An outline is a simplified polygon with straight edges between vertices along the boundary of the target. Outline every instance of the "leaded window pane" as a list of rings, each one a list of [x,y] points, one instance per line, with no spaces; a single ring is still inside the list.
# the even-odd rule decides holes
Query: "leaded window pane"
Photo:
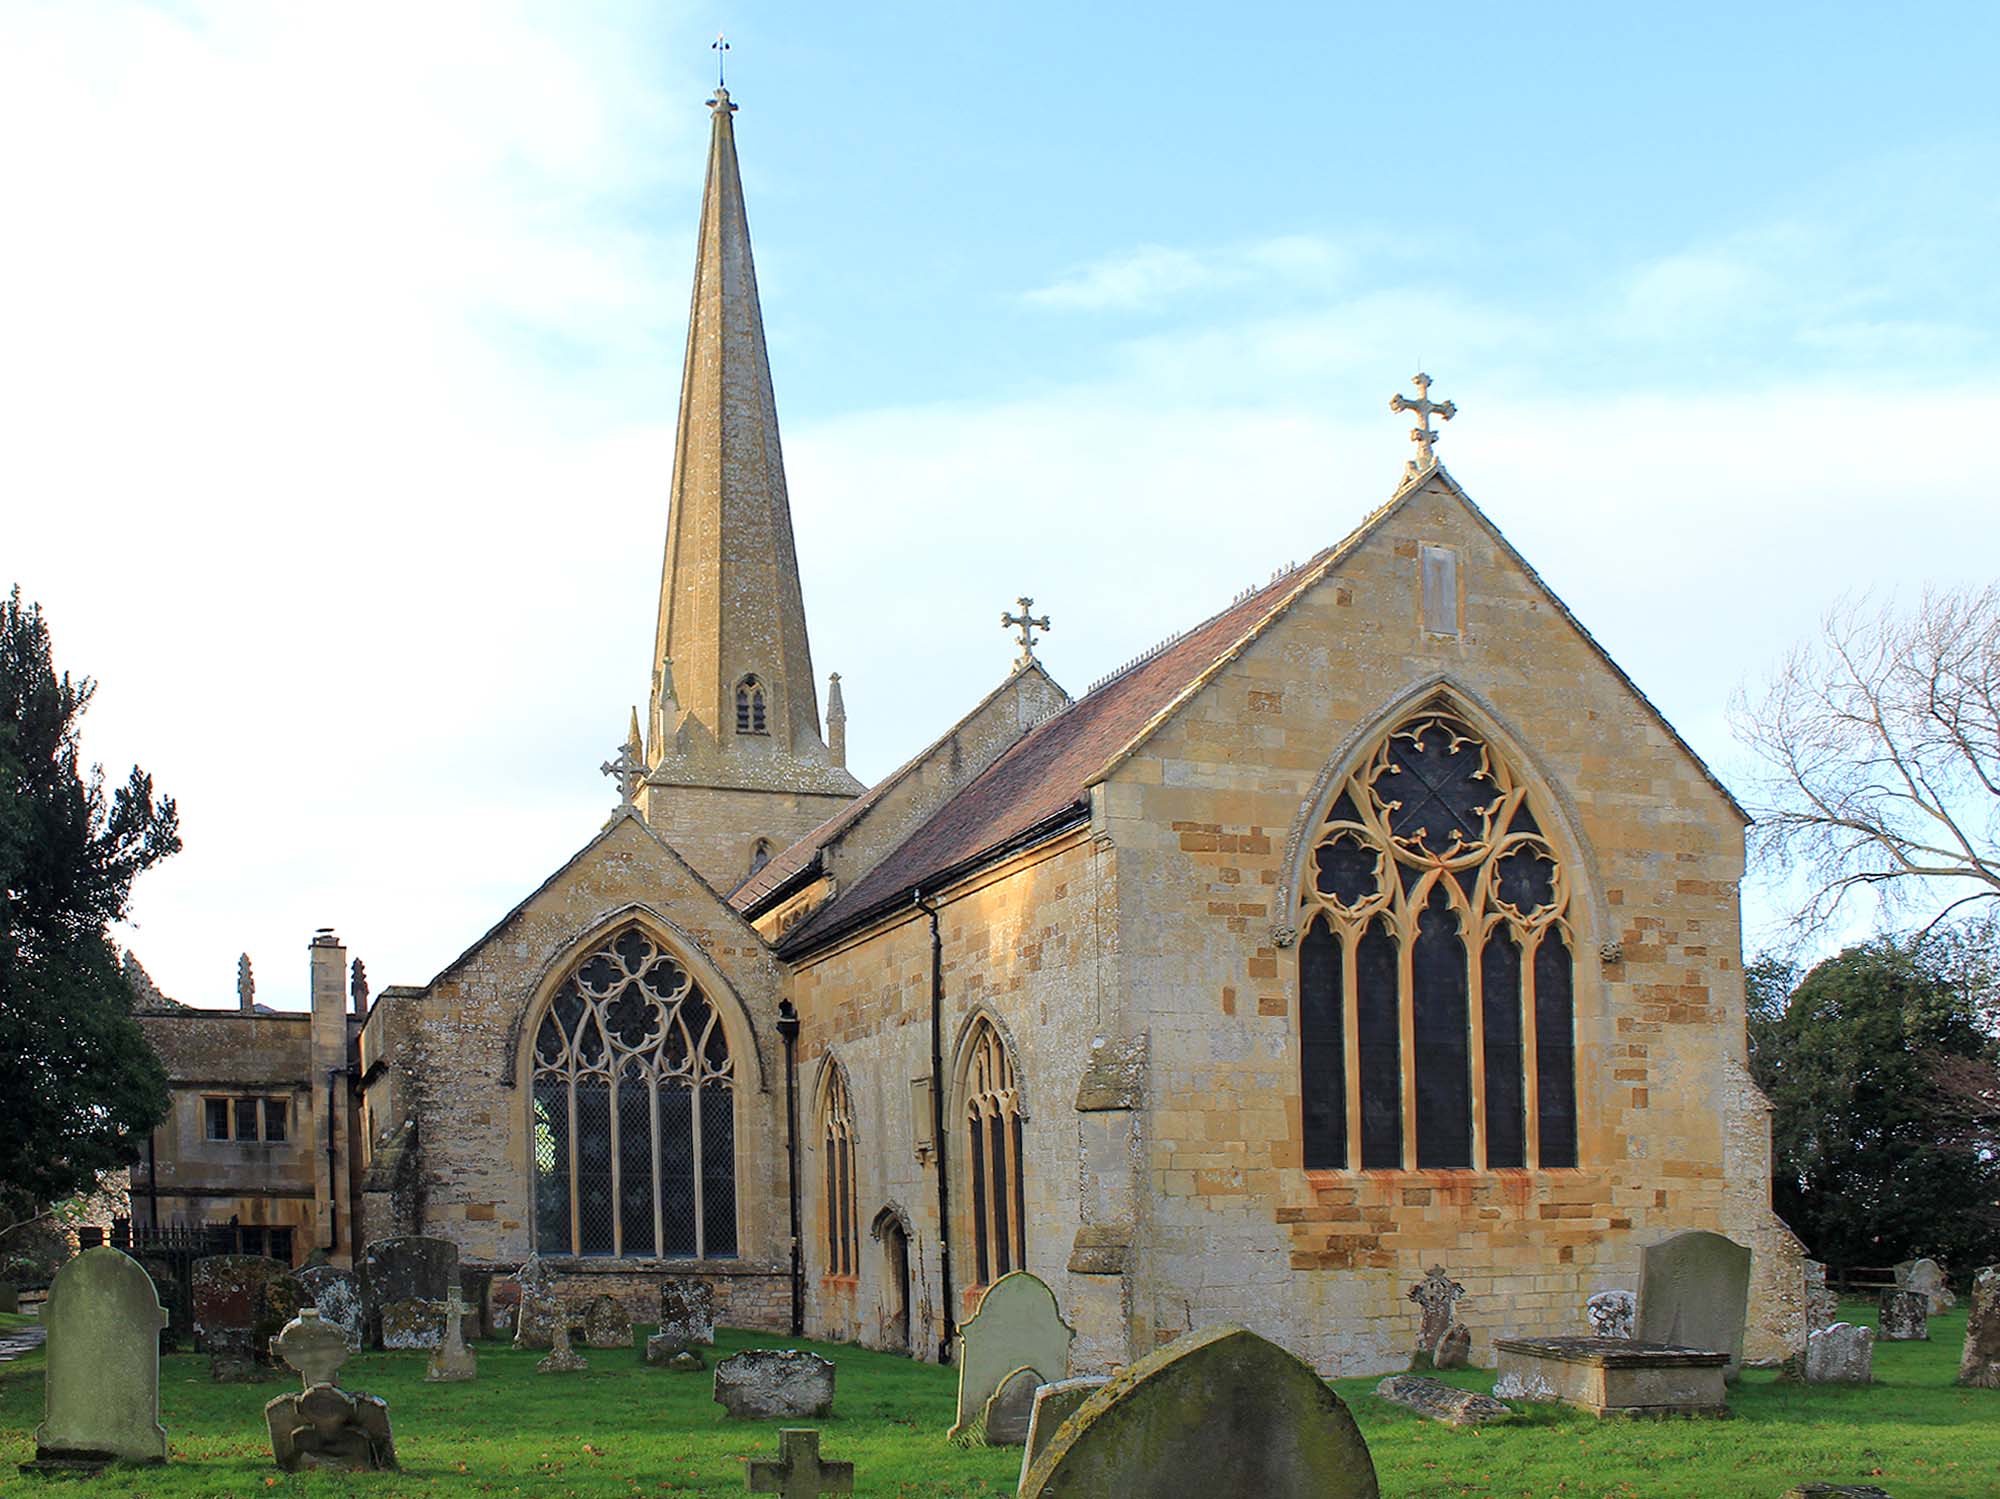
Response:
[[[1358,1058],[1360,1066],[1361,1162],[1363,1169],[1393,1169],[1402,1166],[1402,1087],[1397,947],[1384,922],[1376,921],[1362,938],[1356,951]]]
[[[1571,954],[1558,933],[1551,929],[1541,939],[1534,958],[1539,1151],[1537,1164],[1545,1168],[1572,1167],[1577,1164],[1577,1135],[1574,1069],[1572,966]]]
[[[1497,930],[1485,943],[1481,960],[1481,993],[1484,1055],[1486,1164],[1489,1169],[1525,1166],[1525,1144],[1521,962],[1519,946],[1504,930]]]
[[[644,1068],[630,1062],[619,1080],[617,1096],[620,1250],[623,1255],[651,1257],[655,1252],[653,1141],[652,1102]]]
[[[711,1081],[702,1085],[701,1096],[703,1254],[707,1257],[734,1257],[737,1252],[735,1200],[734,1113],[732,1090],[725,1084]]]
[[[667,1082],[660,1087],[659,1100],[661,1127],[661,1184],[665,1242],[664,1251],[667,1257],[693,1257],[697,1254],[696,1183],[693,1125],[693,1098],[691,1086],[684,1082]]]
[[[1301,944],[1300,1020],[1303,1079],[1304,1165],[1310,1169],[1344,1169],[1347,1164],[1347,1102],[1344,1035],[1343,962],[1340,942],[1325,922],[1316,920]]]
[[[614,1218],[609,1086],[607,1079],[594,1076],[577,1080],[575,1087],[576,1177],[579,1245],[578,1252],[585,1255],[610,1255],[614,1248]]]
[[[1435,885],[1419,923],[1419,934],[1412,953],[1414,1009],[1413,1039],[1416,1050],[1416,1158],[1419,1169],[1465,1168],[1471,1166],[1470,1042],[1466,951],[1458,932],[1459,920],[1441,884]]]
[[[550,1252],[568,1252],[571,1246],[569,1175],[570,1167],[570,1117],[568,1085],[562,1078],[548,1077],[537,1079],[533,1092],[534,1195],[537,1243]]]

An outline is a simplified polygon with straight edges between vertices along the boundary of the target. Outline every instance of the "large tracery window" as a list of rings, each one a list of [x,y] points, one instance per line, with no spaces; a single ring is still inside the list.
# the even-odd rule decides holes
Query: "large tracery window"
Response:
[[[971,1040],[962,1121],[967,1141],[976,1284],[985,1284],[1025,1266],[1025,1199],[1022,1157],[1022,1124],[1018,1083],[1005,1044],[995,1027],[982,1017]]]
[[[838,1066],[831,1068],[823,1113],[822,1145],[825,1157],[825,1238],[827,1249],[827,1274],[850,1277],[857,1273],[858,1255],[854,1139],[850,1098],[844,1074]]]
[[[541,1253],[602,1256],[723,1258],[737,1255],[733,1065],[719,1016],[683,966],[635,927],[583,958],[560,984],[535,1033],[532,1086],[536,1246]]]
[[[1300,917],[1300,1014],[1304,1163],[1310,1169],[1571,1167],[1577,1163],[1572,936],[1567,873],[1529,806],[1526,789],[1468,725],[1443,709],[1416,714],[1389,733],[1339,788],[1312,850]]]

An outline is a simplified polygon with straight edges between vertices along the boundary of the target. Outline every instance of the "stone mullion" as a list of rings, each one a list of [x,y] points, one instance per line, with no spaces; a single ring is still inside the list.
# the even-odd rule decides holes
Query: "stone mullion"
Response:
[[[665,1234],[663,1193],[664,1143],[660,1119],[659,1080],[656,1064],[648,1073],[649,1121],[653,1139],[651,1196],[653,1204],[655,1256],[662,1259],[667,1258],[667,1240]]]
[[[1417,1132],[1417,1067],[1414,1018],[1414,951],[1417,921],[1433,880],[1420,880],[1413,893],[1400,901],[1392,926],[1397,938],[1399,1069],[1401,1076],[1400,1103],[1402,1115],[1401,1148],[1401,1170],[1416,1170]]]
[[[1343,1035],[1346,1039],[1342,1059],[1346,1080],[1345,1105],[1347,1124],[1343,1165],[1345,1169],[1359,1169],[1361,1142],[1361,1072],[1358,1018],[1358,945],[1366,923],[1340,923],[1337,928],[1342,954],[1342,1015]]]
[[[568,1114],[568,1125],[566,1145],[569,1158],[568,1187],[570,1230],[568,1243],[564,1247],[564,1253],[577,1254],[580,1248],[580,1180],[579,1176],[578,1119],[573,1053],[566,1079],[566,1098]]]
[[[704,1208],[704,1147],[702,1120],[703,1098],[704,1092],[700,1052],[698,1048],[690,1059],[689,1074],[692,1181],[692,1202],[695,1254],[697,1259],[706,1259]]]
[[[613,1234],[612,1256],[621,1259],[623,1252],[623,1221],[621,1127],[619,1096],[621,1083],[620,1069],[609,1052],[606,1059],[612,1062],[612,1070],[607,1080],[607,1098],[611,1185],[611,1210]]]
[[[1535,981],[1535,957],[1545,928],[1523,929],[1520,934],[1522,951],[1521,962],[1520,1003],[1522,1007],[1523,1059],[1524,1154],[1528,1168],[1540,1170],[1538,1044]]]
[[[1464,924],[1467,970],[1467,1010],[1469,1026],[1469,1067],[1471,1098],[1471,1135],[1468,1165],[1476,1169],[1485,1166],[1487,1150],[1483,972],[1483,956],[1488,923],[1470,910]],[[1487,872],[1483,866],[1475,887],[1483,891]]]

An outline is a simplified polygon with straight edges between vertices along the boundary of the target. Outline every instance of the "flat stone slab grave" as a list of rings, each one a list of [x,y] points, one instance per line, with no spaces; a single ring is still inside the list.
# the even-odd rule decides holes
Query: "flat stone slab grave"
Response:
[[[1557,1399],[1604,1416],[1728,1416],[1725,1379],[1728,1352],[1674,1347],[1622,1339],[1579,1337],[1539,1339],[1496,1339],[1497,1367],[1496,1393],[1503,1385],[1530,1398]]]

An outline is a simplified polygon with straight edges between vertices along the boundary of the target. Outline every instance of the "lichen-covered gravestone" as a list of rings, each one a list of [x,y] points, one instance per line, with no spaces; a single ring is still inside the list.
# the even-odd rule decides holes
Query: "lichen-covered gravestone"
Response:
[[[457,1287],[452,1287],[446,1303],[443,1339],[428,1361],[425,1377],[427,1382],[460,1382],[474,1380],[477,1372],[477,1358],[464,1339],[463,1322],[469,1311]]]
[[[632,1342],[632,1323],[622,1304],[609,1294],[595,1297],[585,1312],[583,1324],[585,1346],[594,1349],[611,1349],[629,1347]]]
[[[1974,1279],[1961,1363],[1956,1379],[1960,1386],[2000,1390],[2000,1264],[1979,1269]]]
[[[819,1455],[819,1431],[811,1429],[783,1429],[780,1433],[780,1456],[777,1460],[757,1459],[750,1461],[745,1475],[749,1493],[776,1493],[784,1499],[817,1499],[821,1495],[853,1492],[854,1471],[852,1462],[824,1462]]]
[[[264,1407],[274,1462],[286,1472],[318,1467],[349,1471],[392,1471],[398,1467],[386,1402],[377,1397],[341,1390],[332,1381],[351,1353],[345,1335],[338,1328],[321,1320],[317,1307],[308,1307],[272,1341],[272,1351],[300,1374],[304,1387],[300,1393],[281,1395]]]
[[[588,1368],[588,1361],[572,1348],[570,1333],[570,1320],[566,1312],[554,1318],[551,1351],[536,1364],[537,1372],[546,1374],[580,1372]]]
[[[1069,1373],[1069,1348],[1075,1332],[1062,1320],[1053,1291],[1029,1272],[1017,1271],[1000,1278],[987,1289],[973,1317],[960,1330],[958,1353],[959,1387],[955,1422],[949,1433],[953,1439],[967,1435],[1003,1379],[1024,1366],[1040,1371],[1045,1381],[1064,1379]]]
[[[1872,1354],[1875,1332],[1871,1328],[1836,1322],[1827,1327],[1813,1330],[1808,1335],[1804,1368],[1806,1381],[1810,1383],[1866,1384],[1872,1381]]]
[[[1631,1291],[1620,1289],[1609,1289],[1594,1293],[1586,1303],[1585,1314],[1592,1336],[1604,1338],[1632,1338],[1637,1300]]]
[[[442,1309],[450,1290],[459,1285],[459,1252],[451,1241],[412,1234],[375,1241],[365,1247],[358,1267],[363,1295],[364,1332],[369,1346],[391,1348],[435,1348],[442,1336]],[[396,1309],[392,1322],[384,1319],[392,1305]]]
[[[211,1355],[211,1376],[219,1382],[254,1382],[268,1378],[277,1366],[269,1343],[309,1301],[305,1288],[287,1268],[274,1259],[256,1256],[224,1255],[197,1259],[192,1268],[192,1323],[196,1350]]]
[[[1899,1288],[1923,1294],[1927,1299],[1929,1311],[1934,1314],[1950,1310],[1956,1303],[1956,1297],[1950,1290],[1943,1267],[1935,1259],[1922,1258],[1896,1268]]]
[[[1469,1335],[1461,1332],[1451,1352],[1445,1350],[1455,1324],[1455,1306],[1465,1294],[1465,1288],[1450,1278],[1442,1266],[1433,1265],[1422,1279],[1409,1288],[1406,1296],[1420,1308],[1421,1314],[1413,1362],[1416,1367],[1463,1367],[1469,1347]],[[1456,1362],[1440,1364],[1441,1355]]]
[[[712,1286],[704,1281],[693,1279],[671,1279],[661,1284],[658,1324],[655,1333],[648,1339],[647,1356],[649,1361],[663,1362],[679,1351],[712,1347],[714,1343],[715,1299]]]
[[[1752,1251],[1717,1233],[1691,1230],[1642,1248],[1635,1340],[1677,1348],[1717,1351],[1729,1354],[1724,1377],[1732,1381],[1740,1371],[1748,1309]]]
[[[1878,1308],[1879,1337],[1884,1341],[1905,1341],[1928,1340],[1930,1336],[1928,1325],[1930,1310],[1929,1297],[1922,1292],[1893,1288],[1881,1293]]]
[[[1472,1391],[1458,1389],[1434,1378],[1411,1374],[1389,1376],[1379,1382],[1375,1392],[1378,1398],[1402,1406],[1430,1419],[1457,1426],[1476,1426],[1486,1422],[1511,1418],[1515,1413],[1503,1401]]]
[[[831,1413],[835,1392],[836,1368],[831,1361],[806,1351],[761,1349],[742,1352],[717,1364],[712,1398],[723,1406],[730,1417],[742,1419],[794,1419],[823,1417]]]
[[[1020,1479],[1024,1481],[1035,1460],[1047,1446],[1063,1423],[1095,1393],[1109,1382],[1107,1376],[1080,1376],[1041,1385],[1036,1389],[1025,1441]]]
[[[36,1471],[93,1470],[109,1462],[160,1463],[167,1459],[167,1436],[158,1418],[159,1335],[167,1320],[149,1276],[137,1262],[114,1248],[88,1248],[63,1266],[54,1279],[41,1315],[47,1329],[46,1414],[36,1433]]]
[[[340,1328],[353,1348],[361,1347],[363,1317],[360,1281],[354,1272],[329,1265],[309,1266],[293,1273],[324,1321]]]
[[[514,1276],[521,1296],[514,1317],[514,1347],[547,1350],[553,1347],[555,1326],[568,1312],[556,1292],[553,1274],[539,1257],[531,1254]]]
[[[1380,1491],[1366,1444],[1345,1405],[1309,1365],[1276,1345],[1240,1327],[1193,1331],[1118,1374],[1065,1421],[1019,1485],[1021,1499],[1095,1499],[1109,1495],[1255,1495],[1259,1499],[1376,1499]]]

